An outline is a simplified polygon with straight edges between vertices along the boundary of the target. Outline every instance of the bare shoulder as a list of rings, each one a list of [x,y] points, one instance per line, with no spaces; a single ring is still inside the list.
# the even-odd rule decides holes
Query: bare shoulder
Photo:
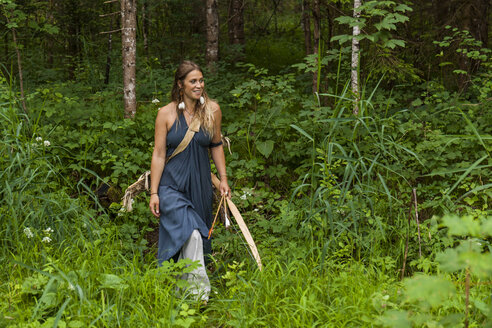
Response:
[[[214,117],[221,117],[222,115],[222,113],[219,105],[216,101],[212,100],[210,100],[210,102],[213,114],[214,114]]]
[[[177,113],[176,112],[176,105],[173,101],[163,107],[159,108],[156,119],[156,124],[162,125],[163,123],[168,128],[170,128],[174,122],[176,118]]]

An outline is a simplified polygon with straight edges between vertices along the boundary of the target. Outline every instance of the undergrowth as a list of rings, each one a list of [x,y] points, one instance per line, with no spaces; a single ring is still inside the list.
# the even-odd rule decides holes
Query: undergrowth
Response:
[[[351,115],[352,98],[347,88],[336,79],[335,93],[320,94],[317,99],[305,93],[309,73],[300,71],[301,65],[286,68],[277,76],[251,64],[219,67],[219,75],[206,80],[210,95],[220,101],[224,116],[223,131],[232,141],[231,153],[226,153],[234,200],[247,220],[263,259],[265,269],[260,273],[235,228],[218,227],[214,234],[214,257],[209,266],[213,291],[207,308],[176,293],[176,287],[186,287],[174,277],[193,267],[186,262],[168,263],[157,269],[154,250],[145,238],[155,224],[147,208],[148,199],[144,193],[135,200],[133,212],[121,211],[121,194],[150,164],[156,109],[165,103],[169,92],[156,84],[171,85],[163,76],[172,76],[170,69],[148,67],[152,74],[142,77],[142,100],[134,120],[123,120],[117,87],[98,88],[82,83],[55,83],[36,87],[27,97],[30,111],[28,117],[18,108],[13,90],[4,78],[0,82],[2,143],[0,147],[1,257],[0,325],[16,327],[127,327],[144,326],[167,327],[261,327],[417,326],[436,327],[491,325],[490,278],[490,256],[491,118],[490,103],[469,103],[435,83],[421,84],[412,96],[396,88],[390,91],[368,84],[362,93],[359,117]]]

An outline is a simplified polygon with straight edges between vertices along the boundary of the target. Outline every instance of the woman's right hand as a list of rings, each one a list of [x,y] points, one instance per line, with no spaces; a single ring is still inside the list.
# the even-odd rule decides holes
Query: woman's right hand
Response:
[[[159,199],[158,194],[152,194],[150,197],[149,207],[153,215],[158,218],[160,217],[159,208]]]

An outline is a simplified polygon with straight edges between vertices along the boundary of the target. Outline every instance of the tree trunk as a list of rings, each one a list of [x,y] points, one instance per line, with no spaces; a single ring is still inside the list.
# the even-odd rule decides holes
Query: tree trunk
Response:
[[[206,61],[207,65],[211,72],[215,72],[216,68],[216,64],[218,60],[219,44],[219,24],[218,9],[217,0],[206,0],[206,40],[207,38],[206,47]]]
[[[108,48],[106,64],[105,77],[104,84],[109,84],[110,72],[111,66],[111,62],[112,42],[112,33],[108,33]],[[110,32],[113,28],[113,16],[110,17],[110,23],[109,30]]]
[[[360,51],[358,36],[360,33],[360,29],[358,24],[353,27],[352,50],[351,75],[352,88],[352,92],[354,96],[354,101],[353,114],[358,116],[359,110],[358,106],[360,98],[359,93],[358,73],[359,59],[359,49]],[[361,5],[361,0],[354,0],[354,4],[353,17],[359,20],[360,14],[359,8]]]
[[[46,37],[45,45],[46,45],[44,48],[47,65],[50,68],[52,68],[54,63],[53,56],[54,49],[53,42],[53,37],[54,36],[50,35]],[[53,5],[53,1],[51,0],[49,2],[49,8],[46,12],[45,16],[48,23],[52,25],[55,25],[54,15],[53,14],[54,10]]]
[[[22,68],[21,57],[19,47],[17,42],[16,29],[12,27],[11,29],[15,51],[16,51],[18,67],[19,80],[20,84],[21,102],[23,110],[26,115],[27,120],[28,118],[27,113],[28,115],[28,113],[25,101],[24,91],[23,84],[23,79]],[[6,14],[6,19],[8,24],[10,24],[10,20]]]
[[[136,0],[121,0],[122,34],[122,52],[123,72],[124,104],[125,118],[133,118],[136,112],[136,33]]]
[[[228,28],[229,40],[230,44],[239,45],[245,45],[244,24],[244,0],[230,0],[229,4],[228,13]]]
[[[146,0],[145,0],[143,1],[142,2],[142,30],[144,46],[144,52],[146,59],[147,62],[148,60],[149,55],[148,44],[148,26],[149,28],[148,22],[147,11]]]
[[[5,63],[8,63],[10,57],[9,54],[9,38],[8,33],[4,33],[4,49]],[[7,69],[6,66],[5,69]]]
[[[79,49],[79,23],[80,25],[78,2],[74,0],[69,0],[71,1],[67,1],[65,9],[67,15],[69,19],[67,27],[68,41],[68,57],[69,62],[68,69],[69,80],[75,80],[75,72],[78,65]]]
[[[307,0],[303,0],[302,3],[302,17],[301,19],[302,29],[304,33],[304,37],[305,51],[306,55],[312,54],[311,53],[312,49],[311,40],[310,18],[309,11],[309,1]]]
[[[319,55],[320,33],[320,4],[319,0],[314,0],[313,3],[312,13],[313,13],[314,32],[313,45],[313,54],[317,54],[317,58]],[[319,92],[318,87],[318,76],[317,69],[313,74],[313,93]],[[316,62],[316,67],[318,64],[318,59],[316,59],[315,64]]]

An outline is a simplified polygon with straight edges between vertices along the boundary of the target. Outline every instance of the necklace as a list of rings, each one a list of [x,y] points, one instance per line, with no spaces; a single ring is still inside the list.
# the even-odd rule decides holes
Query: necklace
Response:
[[[194,112],[193,114],[189,112],[187,108],[185,106],[185,110],[191,118],[196,114]]]

